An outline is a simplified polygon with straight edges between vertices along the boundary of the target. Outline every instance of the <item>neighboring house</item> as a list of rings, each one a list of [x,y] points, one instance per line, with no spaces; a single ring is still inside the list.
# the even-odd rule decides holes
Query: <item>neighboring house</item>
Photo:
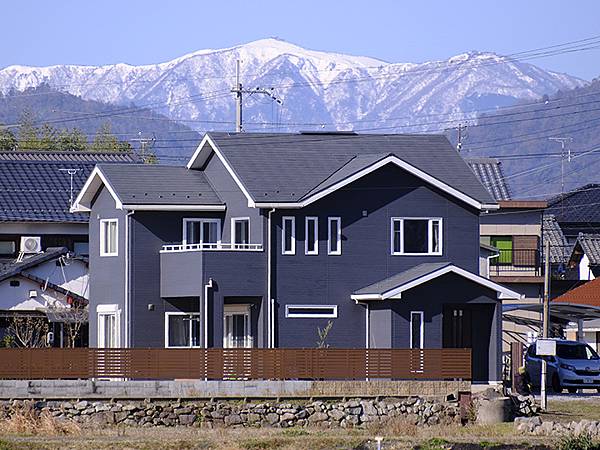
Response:
[[[87,298],[87,285],[84,290],[80,283],[87,279],[88,229],[89,214],[85,213],[71,213],[70,208],[72,201],[97,163],[133,163],[138,161],[134,155],[123,153],[20,151],[0,152],[0,269],[0,308],[3,319],[0,323],[0,335],[6,329],[8,317],[12,317],[18,310],[19,314],[34,313],[40,316],[40,308],[45,308],[47,301],[53,298]],[[54,344],[59,345],[62,325],[55,325],[57,339]],[[68,266],[58,267],[59,261],[69,261]],[[77,255],[77,258],[67,257],[67,253]],[[61,275],[64,269],[67,280]]]
[[[596,234],[580,233],[573,247],[569,260],[568,267],[577,274],[579,280],[585,280],[587,281],[595,279],[600,273],[600,234]]]
[[[523,299],[504,302],[512,312],[506,314],[503,329],[504,350],[508,351],[510,342],[517,341],[526,342],[528,333],[533,331],[531,326],[515,323],[514,318],[539,319],[539,314],[528,311],[515,310],[511,303],[520,305],[539,304],[543,297],[542,242],[542,217],[546,202],[514,199],[507,183],[500,161],[494,158],[471,158],[466,161],[483,185],[499,204],[499,209],[491,211],[481,216],[480,232],[482,245],[497,249],[497,256],[491,255],[487,256],[489,278],[525,295]]]
[[[333,322],[325,343],[334,348],[423,348],[472,347],[473,379],[480,382],[501,380],[501,317],[503,300],[520,297],[516,292],[479,275],[479,215],[498,206],[443,135],[362,135],[347,133],[253,134],[207,133],[186,167],[138,165],[98,165],[77,197],[73,211],[90,213],[90,346],[99,347],[316,347],[317,329]]]
[[[588,184],[572,191],[555,197],[549,200],[545,213],[547,215],[553,215],[560,227],[569,245],[574,245],[580,233],[600,233],[600,227],[600,184]]]
[[[6,335],[11,321],[15,316],[32,315],[45,318],[50,323],[49,330],[53,332],[53,340],[50,345],[60,347],[66,344],[66,338],[63,327],[64,321],[69,319],[68,310],[75,304],[83,305],[87,304],[89,284],[88,267],[87,259],[82,257],[75,257],[64,247],[49,248],[44,252],[38,253],[23,260],[3,267],[0,271],[0,340]],[[87,345],[87,327],[83,327],[78,345]]]
[[[13,262],[21,253],[34,254],[49,247],[64,247],[77,254],[86,255],[88,251],[88,214],[74,214],[69,211],[72,192],[74,198],[97,163],[132,163],[138,161],[132,154],[120,153],[20,151],[0,152],[0,178],[2,182],[0,189],[0,265]]]

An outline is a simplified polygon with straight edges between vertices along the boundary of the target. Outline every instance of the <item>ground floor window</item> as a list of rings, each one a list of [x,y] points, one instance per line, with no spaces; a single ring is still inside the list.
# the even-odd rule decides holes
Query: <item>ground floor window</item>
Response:
[[[120,311],[117,304],[105,304],[97,306],[97,317],[98,335],[97,344],[99,348],[116,348],[120,347]]]
[[[200,313],[169,312],[165,314],[165,347],[200,347],[201,343],[201,338]]]
[[[286,305],[285,310],[285,318],[337,318],[338,314],[337,305]]]
[[[424,315],[422,311],[411,311],[410,320],[410,349],[423,349],[424,331]]]
[[[253,342],[251,330],[250,311],[250,305],[246,304],[232,304],[228,305],[224,305],[224,339],[223,344],[224,348],[249,348],[253,347]]]

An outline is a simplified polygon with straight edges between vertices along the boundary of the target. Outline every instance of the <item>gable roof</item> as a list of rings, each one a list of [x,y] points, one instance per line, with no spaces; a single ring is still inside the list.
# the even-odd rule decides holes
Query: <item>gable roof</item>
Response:
[[[566,263],[568,260],[571,252],[571,248],[561,228],[554,215],[550,214],[544,214],[542,226],[543,240],[545,242],[549,242],[550,248],[550,263]]]
[[[600,265],[600,234],[580,233],[574,246],[570,256],[570,260],[580,260],[582,255],[585,254],[588,258],[591,265]]]
[[[126,162],[131,163],[135,161],[133,154],[107,153],[65,152],[29,152],[14,151],[10,152],[0,152],[0,215],[0,221],[33,222],[88,223],[88,214],[74,214],[69,211],[71,190],[70,185],[70,176],[67,170],[74,170],[73,181],[73,195],[75,196],[81,188],[97,162]]]
[[[600,184],[588,184],[570,192],[552,198],[548,200],[548,204],[547,213],[553,214],[560,223],[600,223]]]
[[[170,166],[143,164],[101,164],[96,167],[89,177],[86,183],[77,197],[73,210],[80,211],[88,210],[96,194],[101,187],[105,186],[115,199],[118,208],[135,209],[152,209],[173,208],[192,209],[196,208],[217,209],[224,209],[224,203],[213,189],[203,172],[190,170],[180,166]]]
[[[276,133],[217,133],[211,132],[206,134],[198,148],[188,163],[187,168],[202,169],[212,151],[216,153],[246,196],[251,206],[268,207],[301,207],[390,162],[477,208],[498,208],[494,200],[444,136],[440,135],[330,134]]]
[[[375,300],[383,300],[391,298],[401,298],[401,294],[405,291],[443,275],[449,273],[453,273],[463,277],[483,286],[496,291],[499,299],[510,298],[518,299],[523,297],[522,295],[490,280],[462,269],[449,262],[441,262],[439,263],[424,263],[353,292],[351,298],[356,301]]]
[[[600,278],[597,278],[573,289],[552,300],[551,304],[554,303],[565,303],[589,305],[593,306],[600,307]]]
[[[466,158],[465,160],[479,180],[492,196],[498,201],[502,200],[505,201],[511,200],[511,193],[509,187],[505,181],[505,176],[500,161],[495,158]]]

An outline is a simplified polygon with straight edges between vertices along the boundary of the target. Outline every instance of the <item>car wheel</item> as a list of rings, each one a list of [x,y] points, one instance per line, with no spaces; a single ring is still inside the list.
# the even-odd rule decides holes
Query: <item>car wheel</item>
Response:
[[[552,382],[551,384],[553,392],[559,394],[557,393],[562,393],[563,389],[561,385],[560,384],[560,380],[557,374],[554,374],[552,378]]]
[[[576,388],[568,388],[568,392],[571,394],[576,394],[578,389]]]

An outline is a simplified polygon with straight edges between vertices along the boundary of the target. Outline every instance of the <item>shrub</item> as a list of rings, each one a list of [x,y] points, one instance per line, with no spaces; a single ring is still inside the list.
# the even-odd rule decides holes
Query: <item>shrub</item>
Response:
[[[600,450],[600,443],[599,443],[593,439],[590,433],[585,432],[575,435],[573,434],[563,437],[560,442],[559,449],[562,450]]]

